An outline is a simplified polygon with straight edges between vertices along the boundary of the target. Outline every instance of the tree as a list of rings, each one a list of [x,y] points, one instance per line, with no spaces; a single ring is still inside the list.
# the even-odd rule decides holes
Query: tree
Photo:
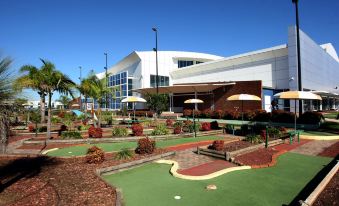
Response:
[[[47,139],[51,138],[51,117],[52,97],[54,92],[58,92],[62,94],[74,96],[73,93],[72,88],[74,88],[76,84],[66,75],[56,69],[54,64],[48,61],[41,59],[43,65],[41,68],[42,75],[45,77],[40,81],[41,86],[46,92],[48,96],[48,113],[47,134]]]
[[[0,153],[5,153],[7,148],[8,140],[10,133],[10,122],[9,118],[14,108],[10,101],[15,97],[15,92],[12,87],[13,79],[13,78],[10,72],[9,72],[12,61],[10,58],[6,57],[7,58],[0,58]]]
[[[68,105],[71,100],[68,96],[64,95],[61,95],[58,100],[59,102],[63,104],[62,109],[62,110],[67,109],[68,109]]]
[[[146,94],[145,98],[146,98],[147,103],[146,104],[150,110],[154,112],[158,115],[160,115],[164,110],[165,112],[168,108],[168,99],[169,99],[167,94]]]
[[[41,123],[45,123],[45,100],[47,93],[42,83],[43,83],[45,78],[42,72],[42,68],[38,69],[37,67],[30,65],[25,65],[20,68],[20,72],[25,74],[18,78],[17,78],[14,85],[17,90],[21,90],[27,88],[31,89],[39,94],[40,98],[40,107]]]

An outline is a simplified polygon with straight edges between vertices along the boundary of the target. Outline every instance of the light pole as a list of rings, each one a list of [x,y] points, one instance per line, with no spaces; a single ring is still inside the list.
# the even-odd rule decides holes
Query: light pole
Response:
[[[81,85],[82,77],[82,68],[83,67],[79,66],[80,73],[79,80],[80,83],[78,84]],[[82,100],[82,96],[80,91],[80,108],[81,112],[83,109]]]
[[[297,58],[298,66],[297,64],[298,78],[298,90],[300,91],[304,90],[302,88],[301,69],[301,65],[300,48],[300,42],[299,25],[299,21],[298,4],[298,0],[292,0],[292,4],[293,2],[295,4],[296,18],[296,22],[297,40]],[[303,110],[303,100],[299,100],[299,115],[301,115]]]
[[[107,53],[104,53],[105,57],[105,64],[106,62],[105,67],[105,72],[106,86],[106,93],[105,97],[106,99],[105,104],[106,112],[107,110],[107,104],[108,100],[107,91],[108,84],[107,69]]]
[[[151,29],[155,32],[156,42],[156,47],[152,49],[156,52],[156,91],[158,95],[159,91],[159,84],[158,69],[158,32],[157,28],[156,29],[155,27]]]

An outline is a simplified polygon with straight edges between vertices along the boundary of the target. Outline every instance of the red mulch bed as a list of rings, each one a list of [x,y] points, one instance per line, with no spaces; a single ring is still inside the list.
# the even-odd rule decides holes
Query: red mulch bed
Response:
[[[224,151],[226,152],[230,152],[238,150],[249,147],[249,146],[253,146],[253,144],[247,141],[237,141],[229,143],[228,143],[224,145]]]
[[[224,169],[232,167],[234,167],[238,166],[230,162],[223,160],[216,160],[211,162],[210,162],[187,169],[179,170],[178,173],[186,175],[197,176],[207,175]]]
[[[237,156],[235,159],[235,161],[243,165],[254,166],[262,165],[266,165],[270,164],[273,160],[272,158],[274,154],[278,152],[279,151],[272,149],[274,148],[263,148],[243,155]]]
[[[106,160],[100,164],[89,164],[85,163],[85,158],[69,158],[65,159],[42,156],[33,158],[24,158],[14,157],[8,158],[0,157],[0,205],[21,205],[102,205],[115,205],[115,190],[95,175],[95,169],[116,165],[126,162],[144,158],[151,155],[136,155],[131,159],[119,161],[114,159],[114,154],[106,154]],[[152,155],[154,155],[166,152],[166,150],[158,149]]]
[[[32,136],[30,135],[25,135],[23,136],[10,136],[8,139],[8,143],[12,143],[20,140],[32,138]]]
[[[316,201],[315,201],[313,205],[316,206],[321,206],[328,205],[335,206],[339,206],[339,173],[337,172],[325,188],[320,194]]]
[[[339,153],[339,142],[336,142],[336,143],[327,148],[319,154],[317,155],[321,156],[332,157],[336,157]]]

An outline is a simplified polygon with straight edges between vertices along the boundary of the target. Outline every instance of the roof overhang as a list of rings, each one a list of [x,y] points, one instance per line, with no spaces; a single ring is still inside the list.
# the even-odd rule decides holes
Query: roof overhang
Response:
[[[334,93],[326,91],[311,91],[312,93],[317,94],[323,97],[339,97],[339,94],[338,93]]]
[[[175,94],[192,93],[198,92],[196,93],[208,92],[212,91],[223,86],[235,85],[237,83],[233,82],[229,82],[225,83],[211,83],[191,84],[184,84],[169,86],[162,86],[158,88],[159,92],[159,94],[167,94],[171,93]],[[143,94],[155,94],[158,90],[154,87],[150,88],[147,88],[135,89],[131,91],[137,92]]]

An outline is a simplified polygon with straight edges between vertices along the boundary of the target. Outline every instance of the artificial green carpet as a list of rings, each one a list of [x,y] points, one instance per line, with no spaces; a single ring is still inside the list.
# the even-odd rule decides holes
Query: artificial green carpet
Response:
[[[89,145],[84,145],[68,147],[49,152],[48,151],[47,155],[52,156],[76,156],[85,155],[87,151],[88,148],[95,145],[101,148],[105,151],[107,152],[118,151],[122,149],[123,148],[128,148],[132,149],[137,147],[137,142],[123,142],[119,143],[104,143]],[[210,136],[202,136],[204,137],[190,138],[184,138],[168,140],[159,140],[156,142],[156,146],[160,148],[162,148],[181,144],[197,142],[209,140],[213,140],[222,139],[222,137]]]
[[[102,177],[113,185],[121,188],[125,203],[129,206],[138,206],[142,205],[153,206],[180,205],[199,206],[214,205],[212,206],[225,205],[245,205],[272,206],[276,205],[289,204],[293,199],[312,178],[326,165],[332,160],[330,158],[309,156],[291,153],[286,153],[278,158],[278,162],[276,166],[268,168],[237,171],[226,174],[210,180],[194,181],[179,179],[174,177],[169,174],[170,165],[153,163],[137,168],[111,175],[106,175]],[[218,190],[208,191],[204,188],[209,184],[215,184]],[[174,199],[174,196],[181,196],[180,200]]]

